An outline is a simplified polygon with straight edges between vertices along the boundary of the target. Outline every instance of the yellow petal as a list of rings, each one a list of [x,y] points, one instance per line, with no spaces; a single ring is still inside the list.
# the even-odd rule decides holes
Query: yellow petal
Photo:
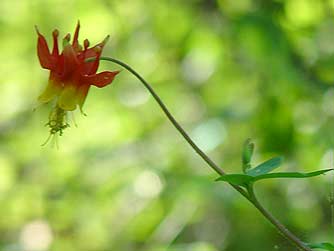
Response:
[[[38,98],[38,101],[42,103],[46,103],[50,101],[56,96],[60,93],[62,88],[61,85],[51,80],[50,79],[46,88],[43,92]]]
[[[78,103],[80,107],[81,112],[83,107],[83,106],[87,96],[90,86],[91,85],[83,85],[78,88]]]
[[[61,109],[69,111],[75,110],[78,102],[78,93],[77,89],[74,85],[70,84],[66,84],[63,90],[60,95],[59,99],[58,100],[58,105]]]

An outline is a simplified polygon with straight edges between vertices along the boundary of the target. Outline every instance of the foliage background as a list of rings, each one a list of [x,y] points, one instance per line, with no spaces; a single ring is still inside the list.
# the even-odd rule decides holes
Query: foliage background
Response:
[[[214,182],[216,176],[173,129],[153,100],[134,77],[123,71],[112,85],[103,89],[92,88],[85,106],[88,117],[75,114],[78,126],[67,129],[61,138],[59,150],[40,146],[48,134],[45,124],[51,106],[39,106],[33,113],[37,97],[46,84],[48,73],[40,68],[36,53],[35,23],[51,43],[51,31],[57,27],[63,36],[68,32],[72,33],[79,18],[82,26],[80,39],[89,38],[92,44],[99,42],[109,33],[112,37],[103,54],[126,61],[140,72],[154,87],[180,122],[203,149],[228,172],[240,172],[240,147],[247,137],[253,137],[257,146],[255,163],[277,155],[285,155],[284,170],[310,171],[331,166],[331,156],[334,140],[334,45],[333,0],[157,0],[96,0],[1,0],[0,5],[1,66],[0,103],[0,246],[4,251],[85,250],[202,251],[295,250],[260,214],[226,184]],[[334,241],[331,208],[329,197],[333,187],[332,174],[308,180],[275,180],[262,182],[257,188],[261,200],[276,216],[305,241]],[[110,63],[102,63],[100,69],[120,69]]]

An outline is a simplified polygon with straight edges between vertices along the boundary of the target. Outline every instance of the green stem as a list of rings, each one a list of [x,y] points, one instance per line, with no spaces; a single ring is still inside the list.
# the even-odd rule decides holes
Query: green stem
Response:
[[[224,175],[226,174],[223,169],[214,162],[200,149],[176,120],[173,116],[169,111],[166,106],[160,98],[153,89],[150,84],[143,79],[135,70],[125,63],[116,59],[108,57],[100,57],[100,61],[101,60],[109,61],[117,64],[121,66],[137,77],[140,81],[151,94],[163,111],[173,125],[196,152],[214,171],[220,175]],[[247,191],[245,191],[242,187],[231,184],[230,185],[234,188],[259,210],[259,212],[273,224],[285,237],[293,243],[301,250],[308,251],[313,251],[308,247],[297,237],[291,232],[281,223],[268,211],[265,209],[257,199],[254,193],[252,188]],[[96,60],[94,59],[88,59],[87,61]]]
[[[302,250],[312,251],[312,249],[307,246],[296,236],[288,229],[277,219],[267,210],[266,210],[258,200],[254,192],[253,186],[251,186],[248,190],[251,203],[258,209],[260,213],[270,221],[276,228],[280,230],[281,233],[289,240]]]

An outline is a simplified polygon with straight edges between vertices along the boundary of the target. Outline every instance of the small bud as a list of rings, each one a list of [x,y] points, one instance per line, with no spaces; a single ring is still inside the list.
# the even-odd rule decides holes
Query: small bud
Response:
[[[244,173],[247,169],[251,168],[251,161],[254,150],[254,143],[250,141],[252,140],[248,138],[245,142],[243,146],[242,157],[242,166]]]

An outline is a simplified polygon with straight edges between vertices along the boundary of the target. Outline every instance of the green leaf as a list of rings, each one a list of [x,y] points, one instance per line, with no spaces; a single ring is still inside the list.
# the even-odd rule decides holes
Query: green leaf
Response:
[[[254,178],[251,176],[244,174],[227,174],[222,176],[215,180],[218,181],[222,181],[230,183],[235,185],[239,185],[243,186],[248,184],[253,181]]]
[[[246,174],[252,176],[257,176],[268,173],[279,167],[282,163],[283,161],[283,157],[275,157],[264,162],[252,169],[246,170]]]
[[[282,172],[265,174],[257,176],[254,177],[254,181],[265,179],[280,178],[307,178],[321,175],[325,173],[334,170],[332,169],[324,169],[326,170],[321,170],[307,173],[293,172]]]
[[[306,245],[310,248],[317,249],[321,249],[330,251],[334,251],[334,245],[331,243],[327,243],[327,242],[325,243],[320,243],[312,244],[308,244]]]
[[[307,173],[293,172],[283,172],[264,174],[256,176],[253,176],[245,174],[227,174],[222,176],[215,180],[218,181],[222,181],[230,183],[236,185],[246,186],[249,184],[260,180],[278,178],[307,178],[321,175],[325,173],[334,170],[332,169],[323,169],[325,170],[320,170],[312,172]]]

